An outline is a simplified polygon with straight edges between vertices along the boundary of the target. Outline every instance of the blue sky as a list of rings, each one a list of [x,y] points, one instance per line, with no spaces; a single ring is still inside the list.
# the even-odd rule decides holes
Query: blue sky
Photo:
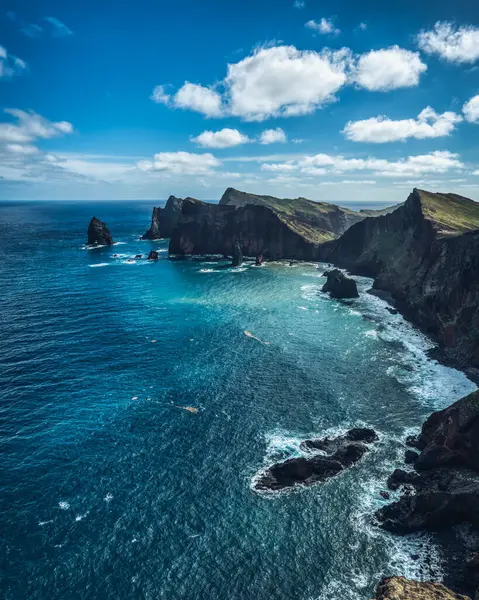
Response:
[[[340,202],[348,200],[401,201],[414,186],[434,190],[453,191],[479,200],[479,3],[468,0],[335,1],[323,0],[135,1],[91,1],[7,0],[0,18],[0,199],[164,199],[170,194],[216,199],[228,185],[254,192]]]

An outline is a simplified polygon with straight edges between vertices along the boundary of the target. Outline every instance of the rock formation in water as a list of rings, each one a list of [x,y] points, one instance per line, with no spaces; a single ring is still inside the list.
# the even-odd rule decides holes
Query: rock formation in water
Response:
[[[151,249],[148,255],[147,260],[157,260],[159,259],[159,255],[157,251]]]
[[[388,291],[403,314],[440,342],[448,356],[460,366],[479,366],[479,203],[454,194],[435,194],[415,189],[403,205],[390,214],[366,219],[352,226],[339,239],[321,245],[320,258],[356,273],[375,278],[374,289]]]
[[[430,582],[422,582],[409,580],[403,577],[389,577],[383,579],[378,586],[374,600],[471,600],[466,596],[457,594],[441,584]]]
[[[383,507],[376,513],[381,527],[398,534],[404,534],[421,531],[449,531],[456,526],[468,524],[476,533],[476,545],[472,542],[473,536],[469,534],[469,546],[461,550],[463,556],[459,565],[454,568],[454,578],[468,594],[479,586],[479,565],[473,561],[479,556],[479,391],[476,391],[443,410],[433,413],[424,424],[420,435],[416,438],[408,438],[407,443],[421,451],[414,462],[414,471],[396,469],[388,479],[388,487],[393,490],[403,490],[403,495],[399,500]]]
[[[234,244],[233,249],[232,266],[235,267],[241,266],[243,262],[243,251],[241,243],[237,240],[236,240]]]
[[[313,260],[318,251],[318,245],[292,229],[287,222],[271,209],[262,205],[248,205],[241,207],[205,203],[185,199],[183,203],[182,217],[170,240],[169,253],[177,255],[214,254],[232,256],[237,241],[241,244],[244,256],[254,257],[261,253],[266,259],[278,259],[285,258],[307,260]]]
[[[113,244],[113,240],[109,230],[104,222],[101,221],[95,217],[93,217],[90,222],[88,227],[87,238],[87,243],[92,246],[111,245]]]
[[[325,438],[317,440],[305,440],[302,444],[302,449],[315,454],[310,456],[293,458],[273,465],[264,471],[256,478],[254,485],[255,490],[278,491],[298,485],[309,485],[324,481],[337,475],[360,460],[368,450],[367,444],[377,439],[375,432],[367,429],[356,429],[336,438]],[[319,455],[319,450],[328,453]]]
[[[171,196],[168,199],[164,208],[156,207],[153,208],[151,223],[150,227],[147,232],[140,239],[149,240],[164,238],[170,238],[181,217],[183,203],[184,199]],[[199,202],[192,198],[188,198],[186,199],[192,202]]]
[[[355,298],[359,297],[356,282],[352,279],[347,277],[343,272],[338,269],[334,269],[323,274],[328,278],[322,289],[323,292],[329,293],[331,297],[338,299],[342,299]]]

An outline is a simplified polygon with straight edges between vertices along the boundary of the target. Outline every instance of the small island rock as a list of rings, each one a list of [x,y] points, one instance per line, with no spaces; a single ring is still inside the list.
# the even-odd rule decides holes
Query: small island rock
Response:
[[[355,280],[347,277],[343,272],[338,269],[334,269],[323,274],[328,278],[322,289],[323,292],[329,293],[331,297],[340,299],[345,298],[355,298],[359,297]]]
[[[89,223],[87,235],[88,239],[88,245],[92,246],[109,245],[113,245],[113,240],[109,230],[105,223],[101,221],[97,218],[93,217]]]

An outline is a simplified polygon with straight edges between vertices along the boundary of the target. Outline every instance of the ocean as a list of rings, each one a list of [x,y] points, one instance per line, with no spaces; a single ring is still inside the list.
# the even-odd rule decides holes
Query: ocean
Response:
[[[400,574],[417,578],[441,578],[443,554],[433,535],[423,534],[400,538],[379,530],[372,515],[385,501],[380,495],[393,468],[402,466],[405,436],[416,431],[426,416],[476,389],[464,374],[427,358],[432,343],[399,315],[390,314],[384,301],[366,292],[373,282],[359,277],[360,299],[336,302],[322,293],[322,265],[280,262],[257,267],[248,261],[239,269],[229,267],[227,261],[201,257],[190,260],[167,259],[167,241],[139,241],[149,225],[153,201],[99,203],[28,202],[0,203],[0,435],[2,466],[0,507],[2,548],[0,588],[2,599],[196,600],[370,600],[381,575]],[[340,432],[354,426],[373,427],[381,437],[364,459],[341,475],[319,485],[276,494],[256,493],[251,486],[257,472],[278,460],[299,454],[302,439]],[[87,225],[93,214],[107,223],[117,243],[112,248],[85,249]],[[160,261],[129,260],[152,249],[159,249]],[[269,346],[243,335],[247,329]]]

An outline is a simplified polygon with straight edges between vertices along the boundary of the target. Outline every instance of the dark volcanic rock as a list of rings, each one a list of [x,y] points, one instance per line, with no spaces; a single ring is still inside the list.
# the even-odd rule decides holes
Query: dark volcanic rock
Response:
[[[320,260],[333,263],[354,273],[375,278],[374,289],[387,291],[391,294],[398,309],[440,343],[447,357],[461,366],[479,367],[479,203],[454,194],[435,194],[414,188],[404,205],[387,215],[366,219],[352,226],[338,239],[321,245]]]
[[[378,438],[373,430],[363,429],[356,429],[336,438],[327,438],[316,440],[307,440],[301,444],[302,448],[308,450],[322,450],[328,452],[329,456],[317,453],[310,457],[293,458],[273,465],[263,472],[257,479],[255,483],[255,489],[276,491],[296,485],[309,485],[329,479],[359,461],[368,449],[364,443],[360,442],[359,438],[370,443]]]
[[[184,200],[187,200],[193,202],[200,202],[193,198],[181,199],[171,195],[168,199],[164,208],[156,207],[153,208],[151,223],[150,227],[147,232],[143,235],[141,239],[151,239],[170,238],[179,222],[181,217]]]
[[[264,254],[260,253],[256,255],[255,264],[257,266],[261,266],[263,263],[263,255]]]
[[[323,292],[327,292],[334,298],[355,298],[359,297],[356,284],[354,280],[345,276],[343,272],[337,269],[334,269],[323,274],[328,278],[322,289]]]
[[[248,205],[238,208],[233,205],[221,205],[196,202],[185,199],[183,203],[182,217],[170,240],[169,253],[176,255],[215,254],[231,256],[234,245],[237,240],[241,241],[244,256],[254,257],[260,254],[269,259],[277,259],[286,258],[290,259],[313,260],[317,253],[318,245],[311,242],[292,228],[272,209],[262,205]]]
[[[243,262],[243,252],[241,244],[237,239],[234,244],[233,249],[232,266],[234,267],[241,266]]]
[[[157,260],[159,259],[159,255],[157,251],[153,250],[151,250],[148,255],[147,260]]]
[[[406,464],[414,464],[416,461],[419,455],[418,453],[412,450],[406,450],[404,460]]]
[[[101,245],[112,245],[113,241],[112,237],[105,223],[101,221],[95,217],[93,217],[90,222],[88,228],[88,245],[96,246]]]

